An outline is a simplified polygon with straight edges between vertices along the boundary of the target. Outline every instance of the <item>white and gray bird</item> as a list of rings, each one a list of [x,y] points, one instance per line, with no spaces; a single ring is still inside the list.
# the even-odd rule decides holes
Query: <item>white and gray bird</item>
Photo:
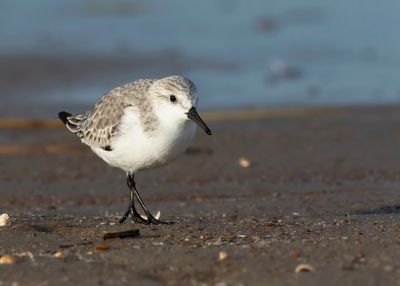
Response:
[[[130,192],[130,201],[128,209],[120,220],[120,224],[129,216],[136,222],[148,224],[167,224],[172,223],[159,220],[150,213],[137,191],[133,174],[141,170],[160,166],[166,164],[180,155],[187,149],[195,133],[196,127],[195,123],[201,127],[209,136],[211,131],[197,113],[196,106],[198,99],[197,89],[192,81],[182,76],[171,76],[160,79],[143,79],[115,88],[101,98],[89,112],[73,115],[64,111],[58,113],[59,117],[69,130],[74,133],[100,157],[111,166],[120,168],[127,173],[127,182]],[[135,199],[138,200],[146,216],[141,216],[135,207]]]

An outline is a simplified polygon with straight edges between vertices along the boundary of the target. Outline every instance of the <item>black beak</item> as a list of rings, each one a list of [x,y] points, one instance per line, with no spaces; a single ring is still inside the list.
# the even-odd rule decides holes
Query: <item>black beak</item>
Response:
[[[195,108],[196,107],[192,107],[186,114],[187,114],[188,118],[195,122],[198,125],[209,135],[213,134],[211,132],[211,131],[205,123],[201,118],[197,112]]]

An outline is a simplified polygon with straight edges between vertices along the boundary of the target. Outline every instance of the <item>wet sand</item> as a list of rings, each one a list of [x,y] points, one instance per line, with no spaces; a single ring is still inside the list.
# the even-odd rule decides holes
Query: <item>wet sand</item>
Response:
[[[18,256],[17,264],[0,265],[0,285],[78,285],[341,285],[395,285],[400,279],[400,156],[400,106],[394,107],[332,109],[320,112],[261,113],[257,116],[228,116],[208,115],[214,136],[209,137],[199,132],[186,155],[166,167],[137,174],[137,184],[147,204],[154,213],[160,210],[162,219],[176,221],[173,226],[144,226],[127,222],[122,225],[115,224],[127,206],[128,195],[123,172],[109,167],[79,143],[78,139],[62,128],[2,128],[0,135],[0,212],[10,214],[11,226],[0,229],[0,254]],[[102,240],[105,233],[139,228],[140,236],[133,238]],[[315,271],[295,273],[295,268],[302,263],[311,265]],[[238,163],[240,156],[252,163],[246,169]]]

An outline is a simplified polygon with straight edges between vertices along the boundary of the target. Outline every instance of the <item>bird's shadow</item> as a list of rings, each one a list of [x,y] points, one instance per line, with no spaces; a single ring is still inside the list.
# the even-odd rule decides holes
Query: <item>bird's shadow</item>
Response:
[[[378,208],[367,209],[354,211],[356,212],[352,213],[358,215],[363,215],[382,214],[400,214],[400,205],[391,205],[387,206],[383,206]]]

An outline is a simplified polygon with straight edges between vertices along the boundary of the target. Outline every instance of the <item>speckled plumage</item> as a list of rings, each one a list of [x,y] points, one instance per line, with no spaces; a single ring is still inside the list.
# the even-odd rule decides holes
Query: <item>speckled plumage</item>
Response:
[[[125,109],[131,106],[135,107],[139,113],[142,120],[144,131],[152,130],[157,123],[157,119],[152,112],[151,102],[148,96],[146,96],[150,86],[154,83],[155,80],[145,79],[136,81],[113,89],[108,93],[99,99],[92,109],[86,113],[69,116],[67,126],[69,130],[78,135],[85,144],[92,146],[101,147],[110,145],[118,130],[122,115],[124,114]]]
[[[84,144],[99,147],[109,146],[118,131],[118,127],[121,121],[121,118],[126,108],[133,106],[140,115],[143,131],[148,132],[154,130],[158,124],[158,120],[154,113],[151,99],[148,95],[149,88],[158,80],[150,79],[141,79],[113,89],[98,100],[93,109],[85,113],[69,116],[67,126],[69,130],[79,136]],[[189,95],[192,100],[197,89],[190,79],[179,76],[173,76],[163,79],[162,83],[165,90],[172,92],[178,90]]]

